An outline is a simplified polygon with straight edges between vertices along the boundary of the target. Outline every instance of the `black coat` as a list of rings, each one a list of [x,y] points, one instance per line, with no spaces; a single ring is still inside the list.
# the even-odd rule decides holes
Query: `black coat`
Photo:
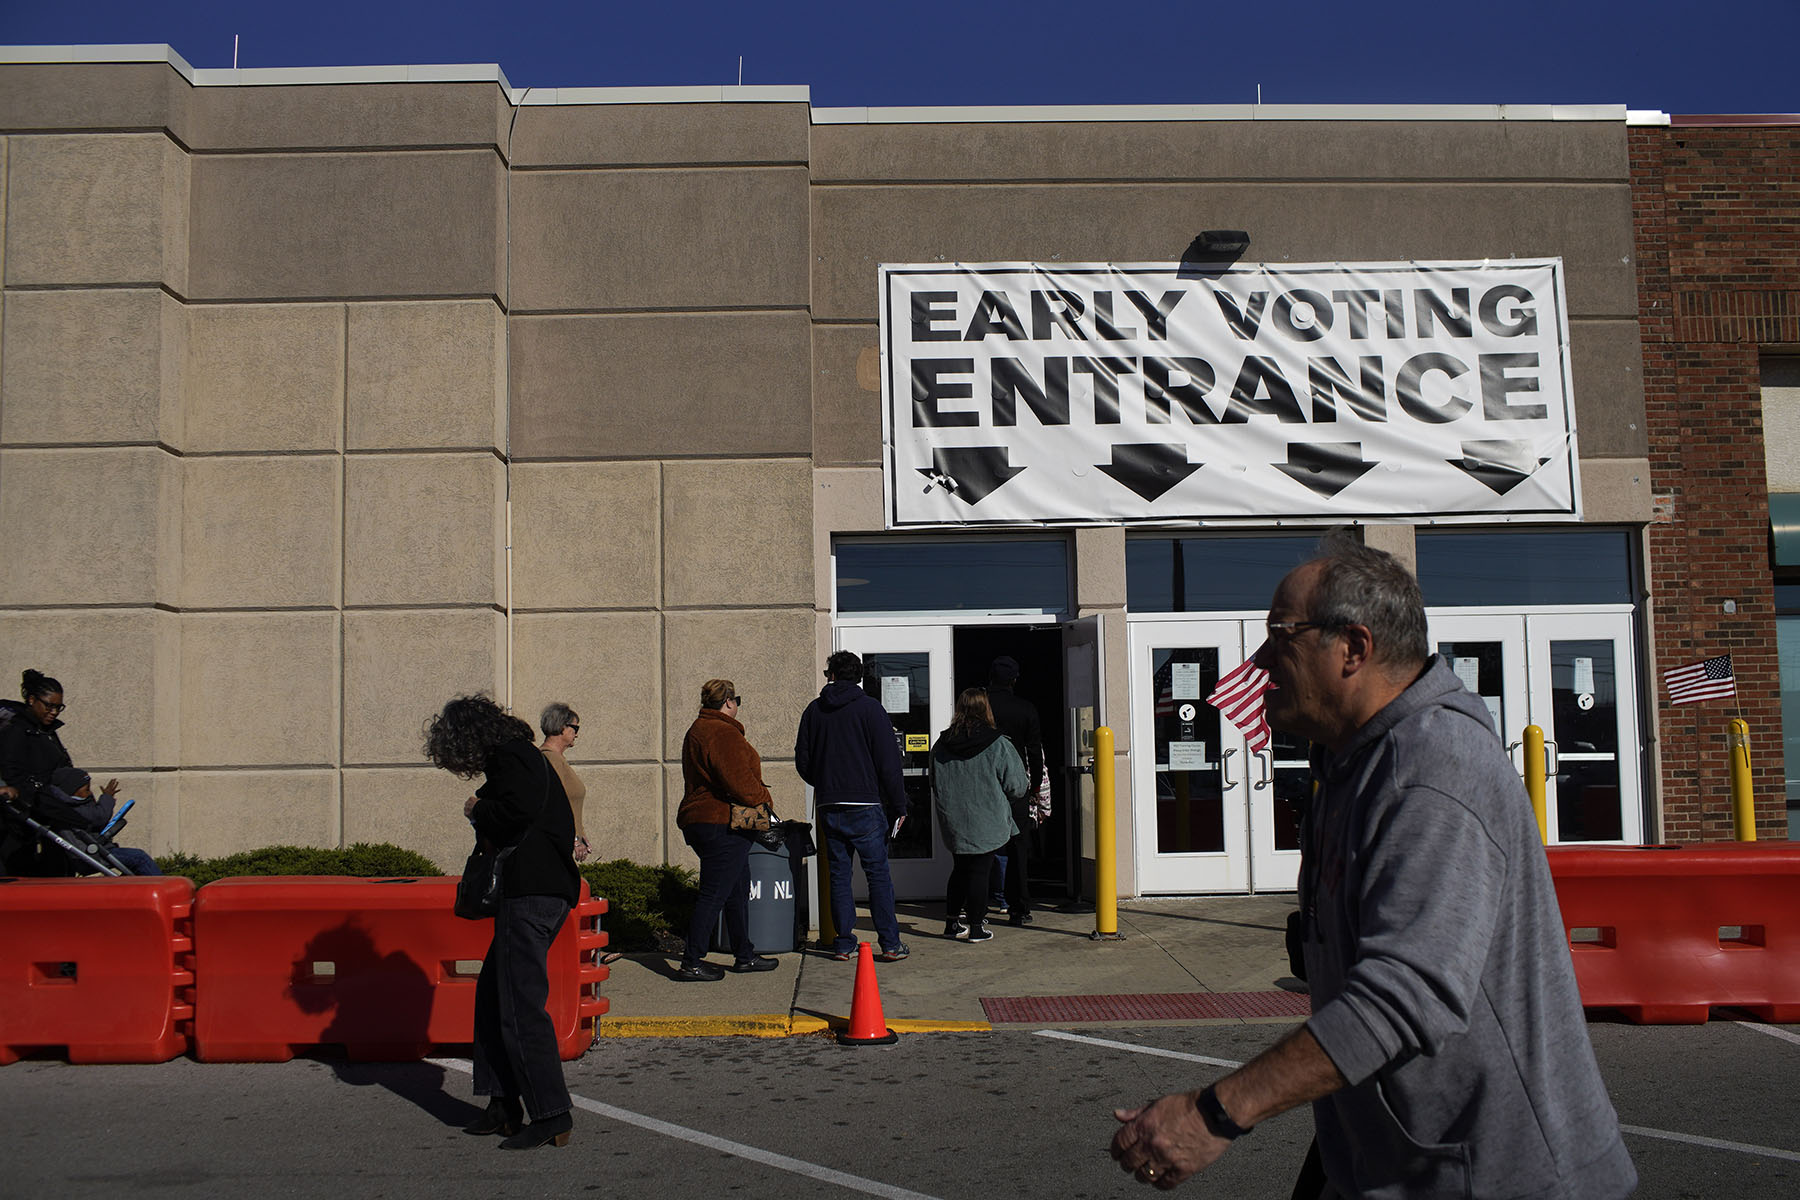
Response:
[[[1043,779],[1045,766],[1040,719],[1036,707],[1018,696],[1009,687],[989,686],[988,697],[997,728],[1009,738],[1025,764],[1030,783],[1030,794],[1035,794]]]
[[[578,901],[580,880],[572,855],[575,836],[573,814],[561,783],[543,752],[527,737],[509,741],[489,752],[484,768],[485,782],[476,790],[477,804],[470,815],[480,836],[499,846],[518,843],[504,870],[503,883],[506,898],[537,895],[559,896],[572,906]]]
[[[64,723],[54,718],[48,725],[39,724],[23,702],[11,700],[0,700],[0,781],[18,790],[28,802],[39,790],[48,787],[52,772],[58,768],[73,765],[56,732]]]

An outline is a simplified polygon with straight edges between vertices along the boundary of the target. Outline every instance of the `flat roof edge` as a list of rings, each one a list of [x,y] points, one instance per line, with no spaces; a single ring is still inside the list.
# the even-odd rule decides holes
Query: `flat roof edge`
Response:
[[[1482,121],[1557,121],[1626,122],[1629,113],[1624,105],[1357,105],[1286,105],[1229,104],[1223,105],[1117,105],[872,107],[814,108],[814,124],[887,124],[1171,121]]]

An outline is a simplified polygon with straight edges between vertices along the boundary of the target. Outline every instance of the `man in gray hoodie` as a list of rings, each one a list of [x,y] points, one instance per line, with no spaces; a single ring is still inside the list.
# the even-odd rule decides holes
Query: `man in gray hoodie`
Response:
[[[1516,1200],[1611,1200],[1631,1194],[1637,1180],[1592,1051],[1539,832],[1519,781],[1481,704],[1429,650],[1421,595],[1413,577],[1389,556],[1333,534],[1319,558],[1292,571],[1277,588],[1258,662],[1272,677],[1266,703],[1270,725],[1311,739],[1319,790],[1305,831],[1301,897],[1304,949],[1314,1015],[1269,1050],[1207,1088],[1121,1111],[1111,1153],[1138,1180],[1169,1189],[1212,1163],[1257,1122],[1311,1100],[1326,1197],[1507,1197]]]

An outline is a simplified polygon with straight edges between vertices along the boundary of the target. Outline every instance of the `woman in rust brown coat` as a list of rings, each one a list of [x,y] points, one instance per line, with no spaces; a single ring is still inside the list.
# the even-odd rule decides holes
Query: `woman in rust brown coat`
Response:
[[[686,841],[700,858],[699,896],[689,928],[684,956],[676,978],[689,981],[722,980],[725,970],[705,960],[711,933],[722,910],[735,961],[730,969],[741,973],[775,969],[777,960],[757,954],[748,936],[749,838],[730,829],[731,806],[770,804],[770,792],[761,777],[761,758],[747,740],[737,716],[742,700],[731,680],[713,679],[702,685],[700,711],[685,737],[682,760],[685,793],[676,818]]]

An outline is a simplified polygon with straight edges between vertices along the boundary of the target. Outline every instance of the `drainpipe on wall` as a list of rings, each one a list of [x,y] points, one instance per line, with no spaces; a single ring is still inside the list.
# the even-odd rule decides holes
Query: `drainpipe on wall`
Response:
[[[514,708],[514,610],[513,587],[513,535],[510,377],[511,225],[512,143],[517,121],[531,89],[528,85],[513,105],[507,133],[505,163],[506,182],[504,200],[504,296],[502,302],[502,336],[498,356],[501,368],[504,411],[504,571],[505,667],[504,710],[511,714]]]

